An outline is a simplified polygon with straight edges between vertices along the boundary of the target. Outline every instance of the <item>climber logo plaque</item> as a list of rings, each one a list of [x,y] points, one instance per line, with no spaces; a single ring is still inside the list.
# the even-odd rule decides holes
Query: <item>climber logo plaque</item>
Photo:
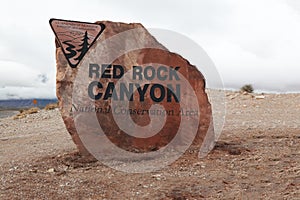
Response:
[[[69,64],[72,68],[76,68],[87,52],[104,30],[105,29],[105,25],[101,23],[101,24],[82,22],[64,20],[56,19],[50,19],[49,22],[59,44],[62,48],[64,54]]]

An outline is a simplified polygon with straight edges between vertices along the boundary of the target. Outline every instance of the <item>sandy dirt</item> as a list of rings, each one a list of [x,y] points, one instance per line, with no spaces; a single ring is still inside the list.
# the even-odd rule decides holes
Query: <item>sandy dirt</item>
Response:
[[[0,119],[0,173],[1,177],[0,192],[0,199],[157,199],[300,199],[300,94],[266,94],[262,100],[250,96],[227,91],[226,96],[227,111],[225,124],[222,134],[213,151],[203,159],[191,158],[188,154],[169,166],[156,172],[136,174],[130,174],[114,170],[98,162],[83,158],[76,153],[76,148],[65,128],[58,110],[46,111],[42,110],[23,119],[15,120],[8,118]]]

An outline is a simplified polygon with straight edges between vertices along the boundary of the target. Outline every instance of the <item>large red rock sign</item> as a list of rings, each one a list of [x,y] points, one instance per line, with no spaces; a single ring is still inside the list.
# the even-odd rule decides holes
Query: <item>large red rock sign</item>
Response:
[[[56,40],[56,60],[57,65],[56,88],[62,117],[67,129],[82,155],[90,155],[87,145],[83,140],[82,135],[94,134],[95,129],[89,116],[95,117],[108,140],[118,147],[127,151],[138,153],[155,151],[166,146],[174,139],[184,120],[188,125],[184,127],[178,143],[189,141],[193,144],[190,146],[210,150],[214,143],[214,133],[212,125],[212,110],[205,89],[205,79],[198,69],[178,54],[170,52],[162,45],[140,24],[134,23],[130,24],[102,21],[95,23],[105,25],[105,28],[97,40],[90,48],[76,67],[71,67],[62,50],[61,44]],[[87,31],[80,50],[83,51],[83,46],[89,44]],[[122,115],[127,116],[118,122],[114,115]],[[142,131],[147,125],[149,129],[156,133]],[[94,111],[96,112],[86,117],[86,113]],[[128,32],[126,37],[119,35]],[[203,148],[204,139],[206,143]],[[136,46],[132,46],[134,42]]]

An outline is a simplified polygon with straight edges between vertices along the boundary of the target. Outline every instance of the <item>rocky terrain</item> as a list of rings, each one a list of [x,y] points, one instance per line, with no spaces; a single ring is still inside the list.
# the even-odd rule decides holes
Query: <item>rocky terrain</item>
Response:
[[[31,114],[24,118],[12,120],[12,117],[0,119],[0,172],[1,176],[0,193],[0,199],[300,199],[300,94],[273,94],[255,95],[243,94],[236,92],[226,92],[226,103],[227,107],[225,125],[221,135],[213,151],[206,157],[202,159],[197,159],[187,154],[172,164],[158,171],[150,173],[130,174],[114,170],[98,162],[81,157],[66,130],[58,110],[41,111]]]

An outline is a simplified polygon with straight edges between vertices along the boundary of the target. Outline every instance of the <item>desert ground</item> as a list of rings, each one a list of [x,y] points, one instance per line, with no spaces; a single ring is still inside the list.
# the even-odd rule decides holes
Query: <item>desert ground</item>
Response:
[[[226,116],[224,128],[215,148],[209,155],[202,159],[191,157],[187,154],[172,164],[158,171],[148,173],[130,174],[114,170],[98,162],[81,157],[78,153],[65,127],[58,110],[40,111],[25,118],[13,120],[12,117],[0,119],[0,172],[1,176],[0,193],[0,199],[140,199],[273,199],[300,199],[300,94],[257,94],[253,95],[234,92],[226,92]]]

